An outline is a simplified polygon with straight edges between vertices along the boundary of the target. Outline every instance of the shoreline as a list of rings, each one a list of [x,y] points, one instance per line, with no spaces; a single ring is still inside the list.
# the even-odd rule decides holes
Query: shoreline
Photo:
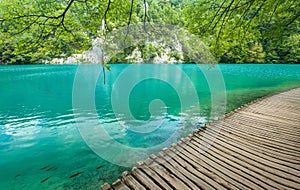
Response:
[[[212,64],[204,63],[165,63],[155,63],[157,65],[163,64],[164,65],[172,64],[173,65],[195,65],[197,64],[202,65],[200,64],[207,65],[300,65],[300,63],[210,63]],[[48,65],[55,65],[59,66],[72,65],[94,65],[99,63],[83,63],[65,64],[47,63],[46,64],[40,63],[34,63],[32,64],[0,64],[0,68],[2,66],[32,66],[37,65],[35,66]],[[145,64],[150,65],[154,63],[108,63],[106,64],[109,65],[129,65],[133,64],[140,65]],[[101,65],[100,62],[99,65]]]

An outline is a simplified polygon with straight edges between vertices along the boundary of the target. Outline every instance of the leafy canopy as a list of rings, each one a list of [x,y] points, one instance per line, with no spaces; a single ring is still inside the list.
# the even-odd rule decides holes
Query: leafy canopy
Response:
[[[108,31],[137,22],[156,22],[184,27],[190,32],[200,37],[209,47],[219,62],[239,63],[246,62],[262,63],[266,62],[279,63],[299,63],[299,38],[300,26],[299,22],[300,10],[300,1],[294,0],[169,0],[40,0],[2,0],[0,8],[0,62],[9,64],[22,63],[39,63],[44,60],[50,60],[57,57],[66,57],[90,48],[93,40],[97,37],[105,35]]]

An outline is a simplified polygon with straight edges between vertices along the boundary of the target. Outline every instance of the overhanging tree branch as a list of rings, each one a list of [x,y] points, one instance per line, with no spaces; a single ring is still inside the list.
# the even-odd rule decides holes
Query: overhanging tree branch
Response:
[[[43,14],[45,13],[39,14],[35,14],[21,15],[10,18],[4,19],[0,19],[1,23],[3,23],[6,21],[12,21],[20,19],[33,18],[35,17],[36,19],[28,25],[24,27],[24,28],[17,32],[16,31],[16,35],[20,34],[30,29],[30,28],[33,24],[46,25],[47,25],[47,23],[50,19],[55,20],[61,19],[59,23],[55,25],[52,26],[54,27],[58,27],[62,26],[66,31],[72,33],[72,31],[66,28],[65,23],[65,21],[66,15],[72,5],[75,1],[76,0],[70,0],[67,5],[67,6],[61,14],[57,16],[50,16]],[[43,22],[37,22],[42,18],[43,18],[47,21]]]
[[[110,8],[111,2],[111,0],[108,0],[107,8],[106,9],[104,15],[104,21],[105,27],[109,32],[109,28],[107,22],[107,15]]]

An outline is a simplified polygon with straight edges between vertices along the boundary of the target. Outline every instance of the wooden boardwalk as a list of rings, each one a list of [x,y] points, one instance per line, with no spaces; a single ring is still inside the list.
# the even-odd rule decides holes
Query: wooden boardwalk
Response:
[[[228,114],[223,118],[208,124],[200,129],[195,131],[194,134],[163,150],[156,155],[152,155],[146,160],[140,163],[129,172],[124,172],[121,178],[111,185],[106,183],[100,188],[104,190],[109,189],[123,190],[134,189],[146,190],[147,189],[222,189],[300,189],[300,88],[298,88],[259,99]]]

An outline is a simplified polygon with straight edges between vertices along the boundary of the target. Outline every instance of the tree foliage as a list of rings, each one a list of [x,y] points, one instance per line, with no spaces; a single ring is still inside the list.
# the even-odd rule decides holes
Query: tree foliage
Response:
[[[212,1],[208,0],[49,0],[2,0],[0,8],[0,61],[7,64],[24,63],[40,63],[45,60],[50,60],[54,58],[66,57],[90,48],[93,40],[97,37],[105,35],[109,31],[138,22],[156,22],[184,27],[190,32],[200,37],[209,47],[219,62],[234,63],[243,63],[247,62],[256,63],[299,63],[300,15],[300,2],[296,0],[219,0]]]
[[[1,25],[0,32],[1,36],[0,43],[2,44],[1,49],[1,54],[10,55],[7,57],[1,57],[2,62],[9,63],[14,63],[18,62],[25,63],[32,63],[57,57],[65,57],[89,48],[92,44],[92,40],[99,35],[99,31],[103,26],[108,30],[115,27],[125,25],[128,21],[130,7],[131,3],[125,0],[120,0],[115,2],[103,0],[51,0],[39,0],[35,1],[27,0],[2,0],[0,9],[1,13],[0,18]],[[23,56],[19,59],[16,55]],[[130,20],[134,20],[133,15]]]
[[[279,50],[271,50],[275,47],[280,47],[281,51],[289,51],[288,49],[290,36],[299,36],[300,26],[299,20],[300,12],[300,2],[295,0],[233,0],[220,0],[212,1],[202,0],[189,3],[186,7],[184,11],[186,22],[186,26],[191,32],[200,35],[210,45],[211,49],[215,55],[222,62],[232,62],[234,63],[249,62],[259,63],[264,62],[274,62],[269,51],[273,51],[277,52]],[[288,59],[280,55],[281,63],[294,63],[299,62],[296,55],[293,59]],[[259,56],[254,51],[261,52]],[[294,48],[299,49],[299,47],[294,46]],[[266,58],[264,54],[268,54]]]

